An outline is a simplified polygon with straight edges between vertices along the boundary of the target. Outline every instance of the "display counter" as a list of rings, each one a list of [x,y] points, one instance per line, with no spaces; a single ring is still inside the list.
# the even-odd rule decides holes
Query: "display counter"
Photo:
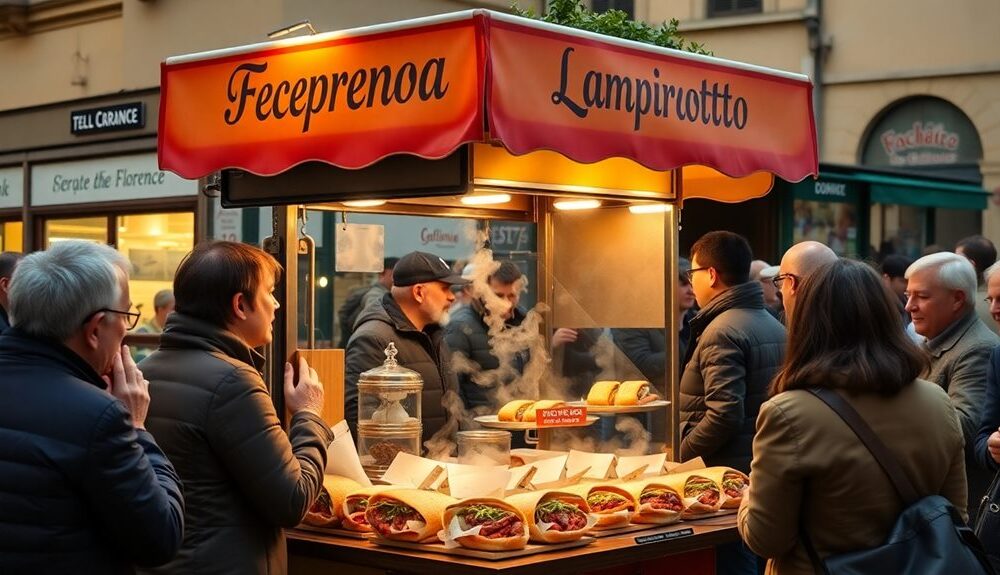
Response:
[[[323,573],[363,572],[478,574],[532,575],[537,574],[551,575],[602,572],[628,566],[627,573],[680,572],[688,574],[714,574],[714,548],[719,545],[739,541],[736,525],[736,515],[732,514],[598,538],[585,546],[544,552],[515,558],[491,560],[383,546],[368,540],[354,539],[297,529],[287,530],[290,575],[308,575]]]

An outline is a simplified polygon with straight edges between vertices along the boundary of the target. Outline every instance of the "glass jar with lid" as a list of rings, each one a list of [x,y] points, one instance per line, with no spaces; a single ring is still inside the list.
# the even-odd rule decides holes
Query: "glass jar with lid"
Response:
[[[385,351],[386,359],[382,366],[360,373],[358,384],[358,450],[362,465],[369,477],[373,479],[380,479],[398,453],[404,452],[419,456],[422,436],[421,408],[423,381],[419,373],[401,366],[396,361],[397,350],[394,343],[390,342]]]
[[[463,464],[487,466],[510,465],[510,455],[511,433],[503,430],[470,430],[457,432],[458,462]]]

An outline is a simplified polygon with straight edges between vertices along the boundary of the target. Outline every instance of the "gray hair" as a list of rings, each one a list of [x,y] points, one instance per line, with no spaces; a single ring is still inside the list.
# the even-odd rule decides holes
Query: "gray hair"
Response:
[[[11,282],[9,302],[12,325],[33,336],[65,341],[73,335],[90,315],[103,308],[115,308],[121,293],[117,267],[127,277],[130,266],[129,261],[112,247],[79,240],[69,240],[53,244],[48,250],[31,253],[19,262]]]
[[[175,299],[172,290],[168,289],[158,291],[155,295],[153,302],[154,310],[160,310],[174,303]]]
[[[977,287],[977,278],[975,269],[972,264],[967,258],[951,252],[938,252],[921,257],[908,267],[905,274],[906,279],[910,279],[914,273],[924,270],[935,270],[938,282],[948,290],[960,290],[964,292],[966,308],[974,307]]]
[[[983,272],[984,280],[986,282],[988,282],[991,276],[999,270],[1000,270],[1000,261],[997,261],[989,267]]]

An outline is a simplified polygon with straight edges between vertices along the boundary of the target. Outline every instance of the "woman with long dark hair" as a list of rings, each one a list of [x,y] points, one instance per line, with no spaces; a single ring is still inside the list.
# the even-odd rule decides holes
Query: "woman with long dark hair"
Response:
[[[883,543],[904,506],[887,475],[841,417],[807,389],[825,388],[837,391],[862,417],[895,456],[921,496],[940,494],[965,515],[966,493],[962,430],[947,394],[935,384],[918,379],[928,360],[922,351],[905,336],[897,306],[875,272],[863,263],[840,259],[817,270],[805,280],[791,315],[785,364],[772,383],[772,397],[761,408],[754,440],[750,490],[739,511],[738,528],[749,549],[768,559],[768,574],[815,573],[800,537],[803,528],[821,557],[874,547]]]

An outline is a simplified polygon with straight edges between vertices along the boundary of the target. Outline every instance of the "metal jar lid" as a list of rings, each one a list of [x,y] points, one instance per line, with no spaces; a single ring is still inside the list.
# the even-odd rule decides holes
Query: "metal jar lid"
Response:
[[[379,386],[386,385],[393,385],[416,390],[423,389],[423,380],[419,373],[399,365],[395,358],[398,352],[394,343],[390,341],[385,351],[386,361],[380,366],[364,372],[360,374],[358,382],[359,387],[367,385]]]

